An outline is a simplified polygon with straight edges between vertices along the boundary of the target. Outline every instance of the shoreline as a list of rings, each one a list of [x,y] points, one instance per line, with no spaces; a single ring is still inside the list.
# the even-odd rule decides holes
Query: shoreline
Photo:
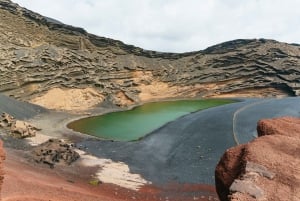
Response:
[[[153,183],[152,185],[143,185],[137,192],[143,192],[144,188],[156,189],[160,189],[160,193],[168,193],[175,195],[178,189],[183,189],[187,185],[202,185],[206,183],[210,187],[214,188],[213,170],[221,154],[229,147],[234,145],[231,131],[232,127],[232,116],[238,109],[255,102],[261,101],[263,99],[246,99],[246,101],[211,108],[193,113],[182,117],[161,127],[153,132],[142,140],[134,142],[111,142],[109,139],[104,141],[92,136],[74,132],[65,127],[66,123],[75,118],[81,118],[80,114],[72,114],[64,112],[48,111],[28,120],[43,131],[39,131],[49,137],[55,137],[68,139],[73,142],[94,157],[104,160],[108,159],[115,163],[121,162],[127,166],[129,174],[140,175],[144,179]],[[288,108],[294,105],[300,104],[297,98],[288,98],[284,99],[272,99],[266,104],[261,104],[256,107],[251,107],[239,114],[236,129],[239,135],[243,130],[256,129],[256,117],[259,113],[271,116],[275,114],[268,108],[273,107],[279,107],[282,115],[291,114],[296,110]],[[80,171],[93,169],[92,173],[86,180],[93,178],[102,167],[89,167],[85,166],[81,167]],[[174,183],[180,184],[177,190],[164,189],[164,186]],[[23,145],[30,146],[28,140],[24,141],[20,141],[15,146],[24,151]],[[101,109],[97,108],[96,112],[107,112],[111,109]],[[115,188],[124,189],[110,184],[101,184],[101,186],[113,186]],[[54,169],[55,173],[64,175],[60,170]],[[186,193],[192,197],[196,192]],[[213,122],[214,126],[212,128],[208,122]],[[29,159],[20,157],[20,161]],[[72,169],[74,166],[68,167],[67,165],[66,169]],[[42,168],[49,169],[47,166]],[[10,146],[8,142],[6,145]]]
[[[49,110],[49,111],[40,114],[34,117],[27,120],[38,127],[42,127],[42,131],[38,135],[39,137],[46,136],[38,139],[33,144],[31,139],[27,140],[27,138],[24,143],[29,143],[29,145],[33,146],[41,143],[49,138],[56,137],[61,137],[66,138],[74,142],[89,140],[93,139],[97,141],[101,141],[101,143],[105,143],[105,140],[99,140],[99,138],[92,136],[73,131],[66,127],[68,123],[76,118],[81,119],[83,115],[65,112]],[[105,114],[106,113],[132,109],[139,106],[145,103],[140,103],[142,104],[134,105],[124,109],[120,108],[116,109],[104,108],[95,108],[93,115]],[[143,185],[140,189],[148,188],[147,185]],[[193,185],[186,183],[178,186],[180,188],[179,186]],[[211,197],[216,196],[215,192],[211,193]],[[205,200],[205,195],[200,196]],[[131,173],[131,168],[127,170]],[[161,188],[164,188],[163,185],[160,184]],[[209,186],[213,189],[214,189],[214,186]],[[169,99],[163,101],[171,101]],[[197,185],[203,185],[202,183]],[[169,189],[165,191],[171,191]],[[172,101],[177,101],[173,99]],[[88,146],[85,148],[89,148]],[[173,194],[176,192],[172,192]],[[106,140],[109,141],[111,140]],[[104,157],[99,157],[102,158]],[[157,185],[153,186],[154,187]]]
[[[83,119],[91,118],[111,113],[127,111],[132,110],[145,104],[152,103],[165,102],[180,101],[207,100],[229,100],[236,101],[231,103],[246,101],[248,99],[244,98],[237,98],[239,97],[231,98],[225,98],[227,97],[221,98],[209,98],[198,97],[194,98],[168,98],[160,100],[153,100],[131,105],[127,107],[123,108],[120,107],[118,108],[111,109],[103,107],[99,107],[92,109],[87,110],[85,111],[90,114],[85,115],[81,115],[75,118],[68,120],[68,122],[64,124],[64,127],[69,130],[79,135],[85,135],[90,136],[103,141],[119,141],[117,140],[102,138],[92,135],[76,131],[71,128],[68,127],[69,124],[80,120]],[[169,123],[190,114],[200,111],[201,110],[197,110],[181,116],[171,121],[167,122],[161,126],[144,135],[140,138],[136,140],[132,140],[135,141],[139,141],[146,137],[157,130]],[[71,114],[67,112],[69,111],[61,111],[68,114]],[[103,109],[103,111],[98,112],[99,109]],[[215,107],[219,107],[217,106],[212,106]],[[206,108],[204,109],[208,109],[210,108]]]

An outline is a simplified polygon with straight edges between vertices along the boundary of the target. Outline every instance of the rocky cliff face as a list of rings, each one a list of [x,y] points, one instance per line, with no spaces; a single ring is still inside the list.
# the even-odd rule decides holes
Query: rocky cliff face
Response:
[[[181,54],[148,51],[114,40],[90,34],[83,29],[63,24],[59,22],[45,17],[21,7],[8,0],[0,0],[0,92],[24,100],[40,103],[36,98],[46,96],[51,89],[62,90],[75,89],[94,89],[97,97],[103,97],[103,101],[108,101],[118,105],[127,105],[155,99],[178,97],[191,97],[198,96],[202,97],[219,96],[265,96],[300,95],[300,46],[262,39],[256,40],[236,40],[220,44],[201,51]]]
[[[300,200],[300,123],[300,118],[284,117],[282,118],[268,119],[259,121],[257,129],[260,137],[249,143],[232,148],[226,151],[216,168],[216,185],[219,196],[222,201],[236,201],[240,200],[247,201],[263,200],[282,201],[296,201]]]

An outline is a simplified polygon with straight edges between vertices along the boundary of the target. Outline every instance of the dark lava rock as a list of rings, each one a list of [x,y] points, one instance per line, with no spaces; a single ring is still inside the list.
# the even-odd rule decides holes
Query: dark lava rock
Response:
[[[55,139],[51,139],[46,142],[34,148],[33,152],[32,150],[34,160],[38,163],[43,163],[48,165],[52,168],[54,168],[54,165],[58,163],[61,164],[69,165],[78,159],[80,156],[77,152],[73,150],[73,146],[62,141],[62,140]]]

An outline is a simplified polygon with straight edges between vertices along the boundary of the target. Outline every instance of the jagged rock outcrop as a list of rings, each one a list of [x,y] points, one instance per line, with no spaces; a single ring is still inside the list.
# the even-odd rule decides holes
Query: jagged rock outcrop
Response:
[[[10,134],[15,137],[20,138],[32,137],[36,135],[36,131],[40,130],[39,129],[27,122],[19,120],[17,120],[13,117],[10,115],[6,113],[3,113],[0,118],[0,128],[3,128],[9,131]]]
[[[32,151],[35,162],[39,163],[43,163],[48,165],[52,168],[54,168],[55,164],[63,164],[69,165],[78,159],[80,156],[74,149],[73,145],[71,144],[66,143],[62,140],[56,139],[51,139],[46,142],[39,145],[39,146],[35,147],[33,151]]]
[[[266,200],[279,201],[300,200],[300,123],[300,119],[293,117],[284,117],[280,118],[260,120],[257,127],[258,133],[260,137],[247,144],[237,146],[226,151],[216,168],[216,188],[221,201],[236,201],[241,200],[245,201]]]
[[[202,51],[179,54],[148,51],[114,40],[90,34],[83,29],[67,25],[22,8],[8,0],[0,0],[0,92],[24,100],[31,101],[38,97],[45,95],[53,88],[66,89],[76,88],[80,89],[93,88],[98,92],[97,96],[104,96],[103,101],[108,101],[118,105],[127,105],[155,99],[175,97],[192,97],[197,96],[204,97],[236,94],[240,96],[265,96],[300,95],[300,73],[299,69],[300,63],[300,46],[262,39],[244,40],[236,40],[213,46]]]

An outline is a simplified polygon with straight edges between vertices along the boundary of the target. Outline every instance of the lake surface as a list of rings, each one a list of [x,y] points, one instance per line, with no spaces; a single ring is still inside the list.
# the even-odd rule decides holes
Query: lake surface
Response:
[[[192,112],[234,102],[233,100],[217,99],[203,99],[201,100],[186,100],[172,101],[148,103],[141,106],[136,107],[131,110],[109,113],[103,115],[81,119],[68,124],[68,128],[72,129],[75,131],[99,137],[100,138],[122,141],[130,141],[137,140],[143,137],[147,134],[162,126],[167,123]]]

